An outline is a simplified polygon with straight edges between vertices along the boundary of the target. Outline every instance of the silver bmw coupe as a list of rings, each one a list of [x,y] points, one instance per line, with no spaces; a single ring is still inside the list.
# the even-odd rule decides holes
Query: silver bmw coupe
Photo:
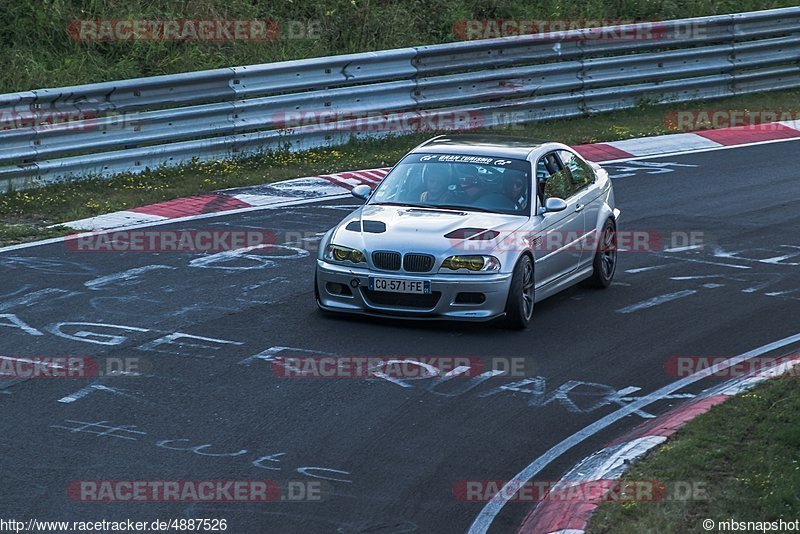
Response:
[[[527,328],[532,318],[535,303],[575,284],[604,288],[611,284],[617,263],[617,227],[619,216],[609,175],[598,165],[589,163],[565,144],[516,138],[469,135],[446,135],[427,140],[405,156],[373,191],[367,184],[354,187],[352,195],[367,202],[326,233],[320,244],[314,284],[317,303],[324,311],[415,318],[466,320],[488,320],[501,317],[513,328]]]

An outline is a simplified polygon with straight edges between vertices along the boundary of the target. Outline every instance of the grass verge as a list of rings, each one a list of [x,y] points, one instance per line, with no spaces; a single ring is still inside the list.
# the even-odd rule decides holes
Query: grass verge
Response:
[[[624,476],[624,480],[644,480],[700,482],[707,495],[705,499],[681,500],[667,500],[656,502],[607,502],[602,504],[590,520],[589,534],[621,534],[693,532],[704,532],[703,520],[714,520],[713,532],[724,531],[719,526],[719,521],[794,521],[800,517],[800,376],[791,376],[769,380],[751,391],[733,398],[691,421],[662,446],[634,465]]]
[[[456,41],[453,25],[464,19],[503,19],[579,21],[584,19],[613,21],[660,20],[767,9],[795,5],[795,0],[588,0],[582,2],[563,2],[559,0],[531,0],[525,3],[514,0],[392,0],[289,0],[285,2],[258,2],[254,0],[174,0],[168,3],[144,0],[8,0],[1,3],[3,14],[0,22],[0,93],[200,70]],[[177,19],[216,20],[272,19],[280,25],[280,35],[273,39],[211,41],[187,38],[175,40],[82,40],[73,38],[67,28],[74,21],[123,20],[161,21]]]
[[[319,149],[296,153],[283,152],[237,160],[195,164],[169,169],[159,169],[136,175],[119,175],[109,180],[97,179],[59,184],[33,190],[0,195],[0,245],[7,245],[71,233],[66,227],[47,228],[55,224],[172,199],[230,187],[253,185],[324,173],[391,166],[411,148],[434,133],[430,132],[380,140],[352,142],[340,147]],[[800,89],[748,95],[702,102],[649,106],[586,117],[551,121],[492,130],[497,133],[556,140],[573,145],[673,133],[665,122],[665,115],[685,109],[746,110],[795,110],[800,99]]]

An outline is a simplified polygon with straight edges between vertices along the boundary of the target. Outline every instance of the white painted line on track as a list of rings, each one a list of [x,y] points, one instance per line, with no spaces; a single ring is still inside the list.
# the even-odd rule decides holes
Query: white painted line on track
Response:
[[[696,294],[697,290],[685,290],[677,292],[661,295],[627,306],[616,311],[624,314],[631,313],[656,306],[675,300]]]
[[[749,269],[752,267],[748,266],[721,262],[716,262],[683,257],[679,256],[669,256],[657,254],[656,255],[663,258],[672,258],[687,262],[704,264],[734,268],[739,269]]]
[[[598,420],[558,443],[543,455],[533,461],[504,486],[484,507],[473,522],[468,531],[469,534],[482,534],[487,532],[493,521],[507,503],[515,494],[514,488],[520,488],[551,463],[569,450],[627,416],[709,376],[756,357],[792,344],[800,342],[800,333],[798,333],[767,344],[704,369],[682,379],[676,381],[634,401]]]
[[[139,276],[140,275],[155,270],[164,270],[162,269],[173,270],[177,268],[175,267],[164,265],[149,265],[130,269],[125,271],[103,276],[84,282],[84,284],[87,288],[97,290],[108,284],[123,281],[128,281]]]
[[[668,253],[680,252],[692,250],[700,249],[704,247],[704,245],[700,244],[698,245],[691,245],[687,246],[664,249],[663,252]]]
[[[624,272],[631,274],[635,274],[648,271],[662,269],[673,265],[675,264],[660,264],[662,265],[657,265],[638,268],[629,269]]]
[[[121,390],[99,384],[91,384],[70,395],[64,397],[58,400],[59,403],[66,403],[64,404],[72,403],[85,397],[94,391],[103,391],[117,395],[132,398],[136,398],[131,395],[126,394]]]
[[[37,304],[44,300],[54,300],[68,297],[78,294],[67,290],[56,288],[46,288],[30,293],[26,294],[22,296],[2,302],[0,302],[0,311],[6,311],[15,307],[22,306],[29,306],[33,304]]]

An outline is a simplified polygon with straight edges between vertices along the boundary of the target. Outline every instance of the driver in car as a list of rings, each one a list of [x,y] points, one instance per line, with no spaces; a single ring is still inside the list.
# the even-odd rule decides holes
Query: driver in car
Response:
[[[445,202],[450,196],[449,186],[451,181],[448,171],[449,169],[442,165],[435,167],[432,165],[426,165],[422,175],[426,190],[420,194],[420,202]]]
[[[526,180],[521,176],[516,176],[512,175],[504,178],[505,192],[509,199],[513,201],[516,209],[524,210],[527,206],[528,200],[525,188],[525,184]]]

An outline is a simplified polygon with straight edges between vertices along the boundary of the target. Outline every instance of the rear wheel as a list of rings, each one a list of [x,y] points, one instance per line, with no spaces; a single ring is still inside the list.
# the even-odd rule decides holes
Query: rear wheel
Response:
[[[616,228],[613,219],[607,219],[602,228],[598,244],[593,263],[593,275],[582,283],[584,286],[603,289],[609,287],[613,279],[615,273],[617,261],[617,243]]]
[[[534,281],[534,272],[533,263],[530,257],[526,254],[519,259],[515,267],[505,309],[507,326],[514,329],[524,329],[528,327],[531,322],[533,313],[535,292]]]

